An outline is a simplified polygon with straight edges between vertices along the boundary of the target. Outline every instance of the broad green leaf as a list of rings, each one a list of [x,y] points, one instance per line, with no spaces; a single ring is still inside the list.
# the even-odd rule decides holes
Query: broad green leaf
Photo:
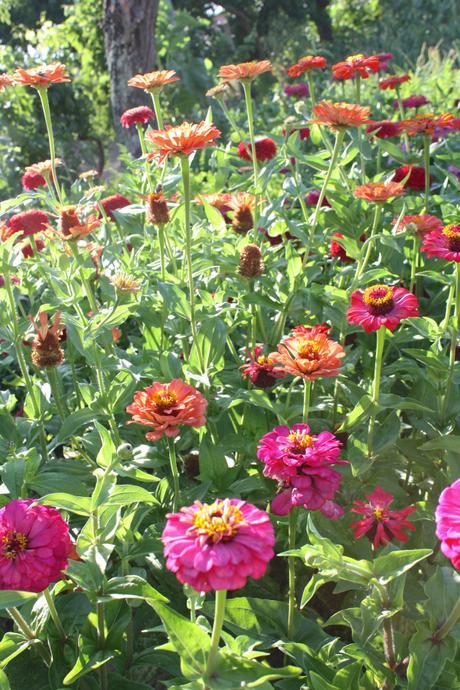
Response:
[[[410,569],[419,562],[427,557],[432,553],[432,549],[415,549],[411,550],[398,550],[379,557],[373,561],[372,568],[374,574],[383,585],[398,577]]]
[[[129,505],[133,503],[144,503],[157,504],[158,502],[156,498],[148,491],[144,488],[133,485],[124,484],[115,486],[109,495],[104,505],[119,506]],[[153,477],[151,481],[156,481]]]
[[[433,632],[428,624],[421,624],[416,634],[411,638],[409,646],[410,652],[410,660],[408,668],[408,690],[433,690],[437,687],[436,682],[441,674],[447,661],[452,661],[455,657],[457,646],[455,640],[451,637],[447,637],[442,640],[440,644],[434,644],[431,640]]]
[[[33,601],[38,598],[38,594],[34,593],[16,590],[0,590],[0,609],[5,609],[9,608],[18,607],[24,604],[29,603]]]
[[[44,505],[48,505],[80,515],[89,516],[91,511],[91,498],[80,496],[72,496],[71,494],[63,493],[52,493],[54,494],[49,494],[41,498],[38,502]]]
[[[4,671],[0,669],[0,690],[11,690],[11,687],[7,676]]]
[[[373,401],[369,395],[364,395],[349,414],[346,417],[339,429],[339,431],[349,431],[360,422],[368,418],[378,410],[378,405]]]
[[[451,434],[449,435],[440,436],[420,445],[420,450],[424,451],[437,450],[445,450],[450,451],[456,453],[460,453],[460,436],[458,435]]]
[[[96,461],[99,466],[105,468],[110,467],[116,454],[116,448],[110,433],[107,429],[97,422],[95,422],[95,426],[100,436],[102,444],[97,456]]]
[[[159,592],[142,578],[135,575],[128,575],[121,577],[116,577],[109,580],[104,590],[104,595],[100,597],[100,601],[106,598],[123,600],[129,598],[147,600],[149,599],[167,602],[167,599]]]
[[[69,415],[64,421],[58,433],[50,444],[50,448],[53,449],[75,434],[85,425],[94,421],[97,415],[93,409],[85,408],[76,411]]]

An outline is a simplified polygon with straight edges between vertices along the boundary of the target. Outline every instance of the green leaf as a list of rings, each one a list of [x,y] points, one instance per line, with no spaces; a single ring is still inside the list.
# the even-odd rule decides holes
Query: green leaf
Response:
[[[11,690],[11,686],[10,686],[8,678],[4,671],[0,669],[0,690]]]
[[[237,690],[242,687],[253,688],[261,686],[270,681],[285,678],[294,678],[300,675],[301,669],[290,666],[276,668],[272,668],[266,664],[259,662],[255,660],[237,656],[224,648],[220,654],[219,662],[211,678],[206,678],[206,686],[213,690]]]
[[[142,578],[135,575],[128,575],[121,577],[116,577],[109,580],[104,590],[104,595],[100,598],[101,602],[104,598],[115,599],[125,599],[129,598],[147,600],[155,600],[167,602],[165,597]]]
[[[157,500],[150,492],[143,488],[133,485],[124,484],[116,486],[112,489],[104,505],[119,506],[129,505],[133,503],[143,503],[158,504]]]
[[[112,690],[152,690],[152,687],[149,683],[149,685],[128,679],[124,676],[118,674],[112,673],[108,673],[108,687]]]
[[[384,585],[409,570],[420,561],[426,558],[432,553],[432,549],[414,549],[412,550],[398,550],[379,557],[373,561],[372,567],[375,577]]]
[[[116,454],[116,448],[110,433],[107,429],[97,422],[95,422],[95,426],[100,436],[102,444],[101,448],[96,458],[96,461],[99,466],[105,468],[110,467]]]
[[[3,609],[17,607],[27,603],[30,603],[38,598],[38,594],[34,593],[21,591],[17,590],[0,590],[0,609]]]
[[[428,624],[419,624],[419,628],[416,634],[411,638],[409,646],[410,654],[410,659],[407,676],[408,678],[407,690],[433,690],[437,687],[436,682],[441,674],[447,661],[451,661],[455,658],[457,646],[455,640],[451,637],[444,638],[440,643],[434,644],[431,640],[433,632]]]
[[[170,283],[166,283],[158,282],[158,289],[169,312],[177,315],[188,320],[190,319],[190,306],[186,294],[177,286]]]
[[[367,419],[379,409],[377,403],[373,402],[369,395],[363,395],[359,401],[348,415],[338,430],[339,431],[348,431],[355,427],[358,423]]]
[[[85,408],[76,411],[69,415],[64,421],[58,433],[50,444],[50,450],[61,444],[70,437],[75,435],[79,429],[90,422],[93,422],[97,416],[93,409]]]
[[[83,648],[80,652],[75,664],[63,680],[63,685],[70,685],[88,673],[99,668],[113,659],[117,654],[111,650],[100,650],[91,654]]]
[[[51,506],[74,513],[78,515],[89,516],[91,512],[91,498],[80,496],[72,496],[71,494],[63,493],[53,493],[45,496],[38,500],[40,504]]]
[[[420,446],[420,450],[424,451],[437,450],[445,450],[457,453],[460,453],[460,436],[452,434],[449,435],[441,436],[431,440],[425,443]]]
[[[226,229],[226,225],[225,220],[221,212],[216,208],[210,204],[202,197],[201,200],[207,218],[209,222],[213,228],[220,232],[224,232]]]
[[[328,682],[314,672],[313,671],[309,673],[311,685],[312,690],[338,690],[336,685]]]
[[[328,582],[328,578],[323,577],[320,573],[315,573],[308,581],[305,587],[302,595],[300,607],[303,608],[313,597],[318,589],[324,584]]]

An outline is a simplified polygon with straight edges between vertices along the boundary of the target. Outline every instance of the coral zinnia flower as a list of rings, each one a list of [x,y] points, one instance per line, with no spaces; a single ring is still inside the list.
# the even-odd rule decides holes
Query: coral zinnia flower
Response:
[[[174,573],[181,583],[188,584],[197,591],[202,592],[239,589],[245,586],[248,578],[260,579],[265,573],[267,564],[274,555],[273,547],[275,542],[274,530],[267,513],[241,499],[217,499],[211,504],[203,504],[197,500],[192,506],[181,508],[180,512],[167,515],[167,522],[162,535],[167,568]]]
[[[452,484],[443,490],[439,498],[438,505],[436,509],[436,535],[441,541],[441,549],[444,555],[451,560],[452,564],[456,569],[460,569],[460,479],[458,479]]]
[[[156,150],[155,155],[161,160],[165,159],[168,155],[179,156],[187,156],[197,150],[207,147],[215,145],[215,139],[220,136],[221,132],[213,124],[209,124],[203,121],[196,123],[190,123],[185,121],[181,125],[175,126],[167,126],[165,130],[150,130],[146,135],[146,139],[153,145]]]
[[[58,221],[58,233],[61,239],[67,241],[77,241],[89,234],[100,225],[100,219],[94,214],[89,215],[86,219],[82,218],[79,211],[76,206],[66,206],[61,208]]]
[[[55,508],[35,504],[32,499],[16,499],[0,509],[0,589],[39,592],[43,591],[52,583],[62,578],[62,572],[67,567],[68,559],[72,552],[72,543],[70,539],[68,526]]]
[[[405,231],[419,234],[421,237],[435,230],[442,230],[443,224],[442,220],[435,216],[427,214],[419,214],[417,215],[409,215],[403,217],[398,226],[397,232],[401,232]],[[398,223],[394,220],[394,224]]]
[[[340,473],[331,469],[331,465],[348,463],[339,458],[341,445],[338,439],[330,432],[324,431],[316,435],[311,435],[310,428],[307,424],[294,424],[292,428],[285,426],[278,426],[262,438],[258,446],[257,457],[265,464],[263,474],[282,483],[283,491],[275,497],[272,503],[272,511],[279,515],[289,513],[296,505],[312,510],[320,510],[328,517],[336,519],[343,514],[343,509],[332,501],[339,487],[341,479]]]
[[[392,178],[394,182],[403,182],[404,186],[415,191],[423,191],[425,188],[425,170],[423,166],[403,165],[398,168]],[[432,176],[430,173],[430,187],[432,183]],[[402,181],[408,176],[405,182]]]
[[[275,142],[271,138],[265,137],[255,141],[255,152],[257,161],[261,162],[271,160],[276,155],[277,149]],[[252,161],[251,145],[241,141],[238,146],[237,152],[239,157],[245,160]]]
[[[403,83],[408,82],[411,78],[409,74],[399,75],[399,76],[395,75],[388,77],[380,81],[378,85],[380,90],[384,90],[389,89],[394,90]]]
[[[369,202],[384,202],[391,198],[401,196],[404,192],[404,186],[397,182],[371,182],[358,186],[354,191],[354,196],[357,198],[363,199]]]
[[[23,237],[32,235],[45,230],[49,222],[48,215],[43,211],[31,209],[12,215],[8,222],[8,226],[14,233],[21,232]]]
[[[101,199],[100,203],[105,213],[109,219],[113,221],[116,220],[114,213],[114,211],[121,209],[132,204],[127,198],[120,194],[115,194]]]
[[[154,119],[155,115],[151,108],[147,106],[141,106],[126,110],[120,117],[120,122],[123,128],[129,128],[133,125],[138,124],[145,124]]]
[[[373,121],[366,129],[366,133],[378,138],[384,139],[398,136],[402,133],[398,122],[396,122],[389,120],[383,120],[381,121]]]
[[[130,86],[143,89],[147,92],[159,92],[168,84],[172,83],[179,80],[179,78],[174,70],[160,70],[142,74],[138,74],[128,80],[128,85]]]
[[[251,81],[260,74],[267,72],[272,71],[272,64],[267,60],[263,60],[261,61],[254,61],[236,64],[225,65],[219,68],[219,75],[220,79],[225,82],[235,80],[243,81],[244,82]]]
[[[249,377],[251,381],[256,387],[264,389],[272,387],[277,380],[285,376],[284,372],[276,369],[275,365],[271,358],[263,354],[263,348],[258,345],[254,349],[253,353],[246,351],[250,361],[240,367],[244,377]]]
[[[438,228],[430,232],[424,236],[421,249],[431,257],[436,257],[451,261],[460,262],[460,225],[451,224],[442,228]]]
[[[288,76],[291,78],[296,78],[300,76],[306,72],[312,69],[325,68],[327,64],[327,60],[321,56],[313,56],[309,55],[302,58],[296,63],[292,65],[288,68]]]
[[[371,73],[379,72],[380,62],[378,57],[374,55],[368,57],[358,53],[358,55],[350,56],[344,61],[332,65],[333,76],[337,79],[342,80],[347,80],[359,76],[364,79],[368,78]]]
[[[415,530],[413,523],[406,518],[416,510],[416,506],[409,506],[401,510],[392,510],[388,508],[394,499],[393,495],[386,492],[378,485],[373,493],[367,496],[368,503],[357,500],[352,504],[356,507],[351,508],[351,512],[361,514],[365,517],[350,524],[357,539],[365,535],[372,541],[374,548],[384,545],[396,539],[403,542],[408,542],[408,537],[404,530]]]
[[[61,312],[56,312],[52,326],[48,326],[48,314],[44,312],[40,312],[38,316],[39,320],[39,326],[31,316],[30,318],[36,330],[36,336],[32,343],[32,355],[31,353],[32,362],[39,368],[49,368],[58,366],[64,361],[64,353],[60,345],[61,338],[63,329],[60,325]]]
[[[47,65],[42,65],[27,69],[17,68],[13,76],[14,83],[18,85],[27,86],[32,86],[36,88],[46,88],[55,83],[70,82],[66,66],[61,63],[54,63]]]
[[[448,127],[451,122],[455,120],[454,116],[450,113],[445,113],[437,116],[433,114],[419,114],[410,119],[407,119],[400,122],[400,127],[407,135],[412,136],[418,134],[422,134],[432,136],[437,128]]]
[[[314,380],[319,377],[338,376],[341,363],[341,359],[346,355],[340,344],[328,338],[325,334],[320,332],[311,331],[307,333],[298,333],[284,338],[278,346],[278,351],[269,355],[272,360],[281,371],[310,380]]]
[[[176,436],[179,432],[182,425],[198,427],[206,425],[206,417],[207,401],[195,388],[178,379],[174,379],[170,383],[166,384],[155,382],[149,387],[144,390],[135,393],[133,402],[125,410],[134,417],[128,424],[139,423],[152,428],[153,431],[146,433],[146,439],[154,441],[160,439],[164,434],[168,437]]]
[[[316,117],[309,121],[313,124],[319,124],[329,127],[334,130],[349,127],[358,127],[369,122],[368,116],[370,112],[370,108],[356,104],[352,104],[344,102],[334,103],[328,100],[322,100],[313,107],[312,112]]]
[[[381,285],[372,285],[364,291],[360,290],[354,291],[351,296],[351,305],[347,312],[348,323],[361,325],[367,333],[378,330],[382,325],[391,331],[394,331],[402,319],[418,316],[418,300],[413,294],[404,288]]]

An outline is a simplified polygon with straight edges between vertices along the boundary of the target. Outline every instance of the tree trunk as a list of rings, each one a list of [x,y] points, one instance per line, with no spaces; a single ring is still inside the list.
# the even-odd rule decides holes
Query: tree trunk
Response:
[[[330,4],[330,0],[315,0],[314,6],[311,9],[311,15],[316,25],[321,42],[331,42],[333,39],[333,32],[331,19],[328,11],[328,7]]]
[[[154,69],[156,56],[155,31],[159,0],[104,0],[104,13],[103,24],[106,58],[110,79],[111,101],[116,130],[119,134],[123,132],[125,141],[133,153],[138,153],[137,129],[122,130],[120,123],[120,116],[126,109],[145,104],[151,105],[150,100],[146,94],[138,88],[128,87],[127,82],[135,74],[148,72]]]

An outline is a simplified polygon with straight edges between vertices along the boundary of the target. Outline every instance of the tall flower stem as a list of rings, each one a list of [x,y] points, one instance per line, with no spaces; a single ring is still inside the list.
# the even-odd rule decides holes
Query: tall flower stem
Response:
[[[71,241],[69,242],[72,254],[80,270],[80,276],[91,310],[95,315],[98,311],[98,307],[93,291],[89,282],[84,273],[84,266],[80,255],[76,246],[75,242]]]
[[[59,202],[62,203],[62,196],[56,172],[55,157],[56,157],[55,150],[55,146],[49,101],[47,88],[37,88],[41,103],[45,121],[48,136],[52,173],[52,179]]]
[[[397,85],[395,90],[396,90],[397,99],[399,114],[401,121],[405,119],[405,112],[400,91],[400,87]],[[407,154],[410,152],[410,147],[409,138],[407,134],[408,133],[404,133],[403,138],[405,145]]]
[[[424,205],[424,213],[428,213],[429,206],[430,188],[430,144],[431,140],[429,135],[424,135],[424,150],[423,154],[424,160],[425,182],[424,197],[425,204]]]
[[[173,512],[177,512],[179,509],[181,500],[179,478],[179,474],[177,464],[176,452],[174,438],[168,438],[168,445],[170,466],[173,483],[174,492],[173,501]]]
[[[313,241],[321,207],[325,196],[327,187],[331,178],[338,159],[342,142],[346,131],[342,128],[337,131],[334,146],[331,156],[328,169],[322,185],[316,206],[309,234],[308,239],[303,258],[303,266],[306,266],[311,245]]]
[[[55,605],[54,600],[48,588],[43,592],[48,605],[51,617],[53,621],[58,632],[60,638],[63,643],[67,640],[67,635],[65,631],[61,621]]]
[[[35,643],[36,648],[46,665],[50,666],[51,660],[50,653],[43,643],[43,642],[38,639],[35,633],[28,624],[16,607],[14,607],[5,609],[26,638]]]
[[[215,606],[214,619],[211,640],[211,644],[206,667],[205,675],[208,679],[212,675],[215,669],[217,658],[219,644],[223,623],[225,612],[227,590],[218,590],[215,594]]]
[[[193,342],[197,351],[201,369],[204,372],[204,364],[201,349],[198,342],[198,335],[195,317],[195,301],[193,275],[192,260],[192,234],[190,212],[190,173],[189,160],[187,156],[180,156],[184,195],[185,217],[185,258],[186,262],[189,293],[190,317]]]
[[[372,389],[372,404],[378,404],[380,395],[380,386],[382,362],[385,338],[386,330],[386,326],[381,326],[377,331],[377,337],[375,357],[374,374]],[[375,423],[375,412],[372,412],[369,422],[368,435],[368,452],[370,456],[372,453],[373,438]]]
[[[105,637],[105,613],[104,604],[98,602],[96,606],[97,612],[97,630],[99,646],[100,650],[104,650],[106,638]],[[107,664],[103,664],[99,669],[100,686],[100,690],[108,690]]]
[[[163,283],[165,280],[165,266],[166,262],[165,249],[165,223],[160,223],[157,225],[158,229],[158,233],[160,256],[160,263],[161,279]]]
[[[256,154],[254,128],[253,107],[252,103],[251,84],[244,81],[242,83],[244,92],[247,115],[249,134],[251,149],[251,155],[253,167],[253,178],[255,198],[254,213],[254,228],[257,237],[258,219],[258,199],[259,191],[258,164]]]
[[[303,380],[304,385],[303,398],[303,413],[302,418],[304,423],[307,423],[308,419],[311,395],[312,381],[308,379]]]
[[[69,415],[69,411],[66,402],[65,397],[62,392],[60,383],[59,379],[59,375],[56,367],[48,367],[46,371],[51,390],[56,407],[61,420],[63,420]]]
[[[147,155],[147,150],[145,140],[144,131],[141,123],[136,123],[136,127],[138,132],[139,141],[141,149],[142,155]]]
[[[161,109],[159,94],[160,93],[156,90],[150,92],[156,118],[158,130],[162,130],[164,128],[163,119]]]
[[[295,556],[288,556],[288,610],[287,633],[288,640],[292,640],[294,631],[294,619],[296,608],[296,601],[295,590],[296,586],[295,565]],[[288,531],[288,546],[289,550],[294,550],[296,545],[296,522],[297,512],[295,507],[293,507],[289,514]]]
[[[365,161],[363,151],[363,140],[361,128],[358,128],[357,136],[358,138],[358,146],[360,159],[361,173],[362,182],[364,183],[366,178],[365,165]],[[361,104],[361,78],[358,74],[355,81],[356,97],[357,104]]]
[[[460,332],[460,262],[456,262],[456,273],[455,296],[454,325],[452,331],[449,360],[449,368],[445,396],[443,402],[441,416],[442,420],[445,420],[450,397],[453,379],[456,357],[456,352],[457,344]]]
[[[360,258],[358,261],[357,269],[350,289],[354,290],[365,270],[367,266],[371,255],[373,243],[380,222],[382,211],[382,204],[378,202],[376,204],[373,223],[370,236],[363,245]]]

